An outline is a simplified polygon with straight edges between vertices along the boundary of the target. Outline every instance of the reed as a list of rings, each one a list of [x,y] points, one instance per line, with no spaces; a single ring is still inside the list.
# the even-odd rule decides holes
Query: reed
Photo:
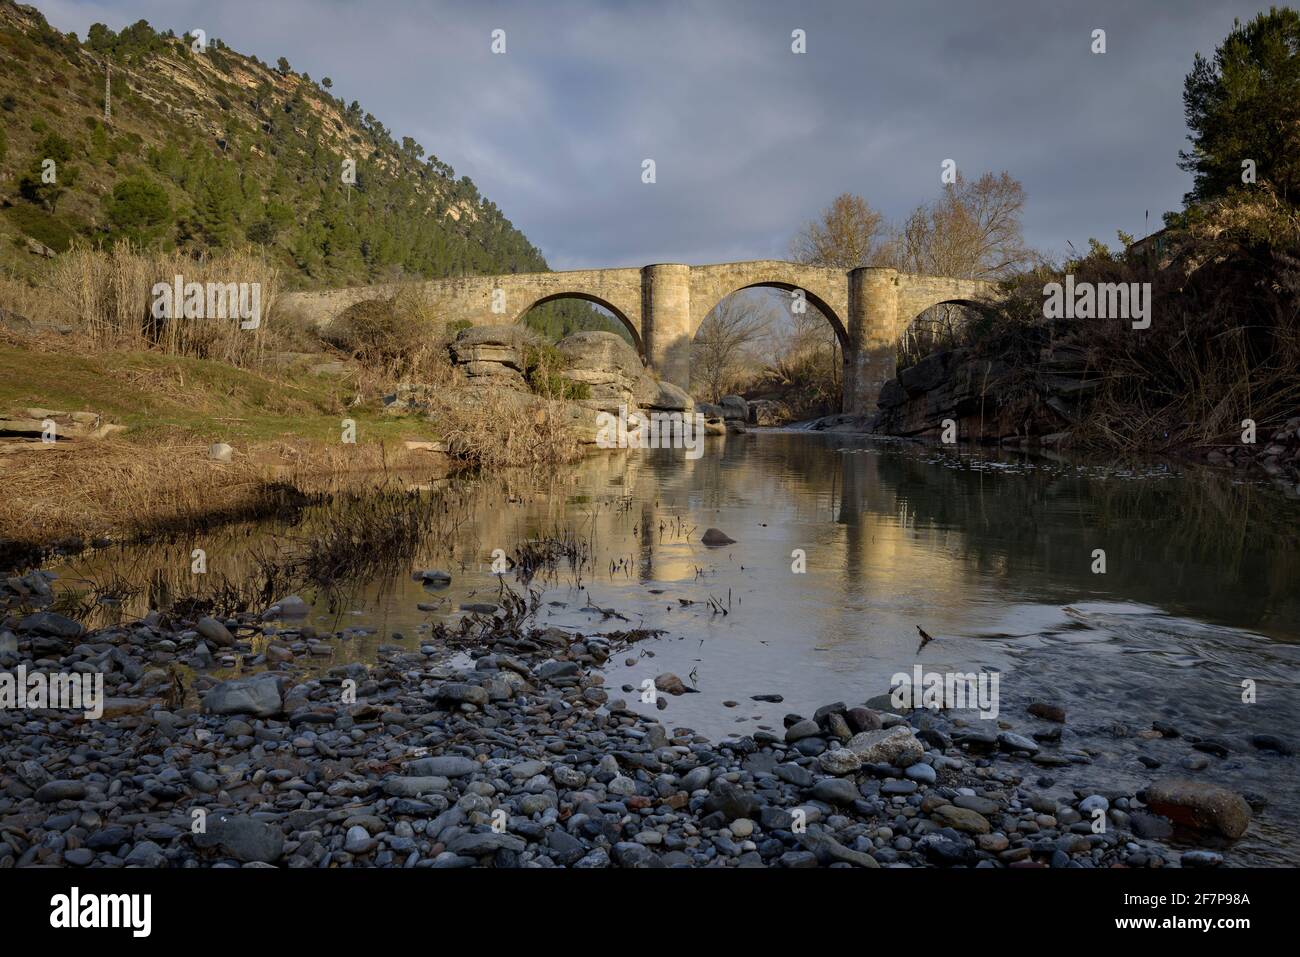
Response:
[[[42,324],[70,327],[82,346],[93,350],[156,349],[168,354],[215,359],[248,368],[260,366],[272,337],[280,278],[278,269],[252,248],[225,250],[195,259],[176,251],[140,250],[124,242],[103,250],[79,244],[57,258],[41,283],[34,285],[10,279],[0,280],[0,308]],[[261,324],[255,329],[244,329],[237,318],[186,319],[181,316],[153,317],[156,283],[172,284],[178,274],[186,283],[259,284]]]

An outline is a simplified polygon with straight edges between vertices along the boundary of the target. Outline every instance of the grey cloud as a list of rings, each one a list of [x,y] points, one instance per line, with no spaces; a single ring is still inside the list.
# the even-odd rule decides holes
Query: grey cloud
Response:
[[[141,18],[179,32],[195,26],[269,62],[284,54],[295,68],[334,79],[336,94],[359,101],[398,136],[409,135],[476,182],[559,268],[782,256],[796,229],[841,191],[858,192],[895,220],[937,193],[941,160],[951,157],[968,173],[1007,169],[1027,186],[1027,238],[1052,255],[1093,237],[1113,241],[1116,228],[1141,233],[1144,213],[1177,208],[1188,183],[1174,163],[1185,142],[1180,90],[1195,51],[1211,52],[1237,17],[1248,19],[1261,7],[1238,0],[1182,0],[1175,4],[1099,0],[1084,7],[1031,0],[810,3],[670,0],[662,3],[482,3],[145,0],[51,0],[38,4],[54,24],[82,35],[96,19],[118,28]],[[1092,28],[1107,29],[1108,53],[1096,57],[1088,51]],[[490,54],[490,30],[507,30],[508,54]],[[807,30],[808,53],[790,53],[790,31]],[[641,160],[656,160],[658,183],[640,183]]]

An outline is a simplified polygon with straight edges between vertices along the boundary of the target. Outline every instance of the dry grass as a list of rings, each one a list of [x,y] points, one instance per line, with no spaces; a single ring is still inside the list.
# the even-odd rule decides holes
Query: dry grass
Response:
[[[582,456],[582,449],[573,427],[576,423],[574,407],[548,399],[500,390],[482,389],[476,401],[445,402],[435,415],[452,453],[462,460],[487,469],[510,467],[549,469],[574,461]],[[590,412],[589,417],[594,421],[595,412]]]
[[[407,472],[417,476],[442,475],[455,467],[550,469],[579,457],[581,448],[571,426],[583,424],[573,407],[546,397],[469,386],[448,362],[444,329],[414,292],[400,292],[390,305],[353,330],[350,370],[342,379],[311,375],[305,361],[286,368],[264,361],[270,352],[302,339],[304,330],[287,316],[276,331],[276,271],[248,252],[229,252],[200,263],[167,253],[142,253],[122,245],[110,251],[75,249],[59,257],[42,285],[0,280],[0,308],[49,327],[71,326],[71,334],[17,335],[0,330],[0,410],[30,406],[98,412],[129,430],[117,439],[38,448],[0,455],[0,565],[31,557],[54,543],[141,539],[269,514],[304,497]],[[242,330],[238,320],[153,319],[152,287],[178,274],[187,282],[262,282],[262,323],[257,330]],[[435,399],[433,415],[386,415],[379,399],[401,383],[423,386]],[[404,439],[445,440],[455,457],[405,450]],[[238,451],[230,465],[208,461],[207,448],[212,441],[229,441]],[[343,418],[357,422],[357,444],[340,442]]]
[[[207,447],[164,442],[146,445],[111,439],[103,441],[6,454],[0,462],[0,477],[9,492],[0,501],[0,539],[27,546],[69,541],[89,541],[99,537],[119,537],[131,529],[131,537],[142,537],[176,528],[199,526],[237,516],[268,514],[287,504],[287,486],[277,483],[266,466],[243,458],[223,465],[207,459]]]
[[[208,445],[165,439],[141,443],[118,438],[82,444],[59,445],[0,455],[0,479],[7,491],[0,501],[0,568],[30,559],[52,544],[75,550],[98,540],[137,541],[239,521],[282,515],[339,490],[390,487],[396,474],[412,479],[445,475],[454,463],[441,456],[386,448],[381,442],[361,445],[299,441],[261,444],[223,464],[208,459]]]
[[[795,342],[768,363],[760,375],[736,389],[750,394],[777,394],[795,420],[811,418],[838,412],[842,406],[838,354],[829,341],[825,340]]]
[[[26,280],[0,275],[0,312],[16,317],[21,317],[42,326],[53,327],[68,322],[68,310],[60,298],[49,287],[36,285]]]
[[[1032,393],[1045,350],[1077,349],[1083,358],[1079,371],[1098,381],[1096,392],[1075,432],[1076,442],[1101,449],[1136,453],[1165,451],[1239,440],[1243,419],[1253,419],[1261,429],[1283,422],[1300,407],[1300,212],[1265,193],[1231,197],[1197,210],[1187,226],[1167,231],[1160,259],[1142,252],[1112,254],[1101,246],[1061,270],[1039,269],[1016,280],[992,315],[983,315],[961,329],[959,338],[977,354],[1004,362],[1020,380],[1004,394]],[[1127,318],[1043,320],[1043,283],[1061,280],[1065,271],[1074,275],[1076,283],[1151,283],[1151,328],[1135,330]]]
[[[259,366],[270,342],[279,283],[279,271],[259,254],[247,249],[227,250],[198,261],[176,252],[140,251],[122,243],[107,251],[78,246],[59,256],[39,286],[10,279],[0,281],[0,308],[42,324],[72,327],[83,348],[103,350],[126,349],[157,349],[167,354],[215,359],[248,368]],[[259,284],[261,324],[255,329],[243,329],[238,318],[213,318],[153,317],[156,283],[172,284],[179,274],[185,283]]]

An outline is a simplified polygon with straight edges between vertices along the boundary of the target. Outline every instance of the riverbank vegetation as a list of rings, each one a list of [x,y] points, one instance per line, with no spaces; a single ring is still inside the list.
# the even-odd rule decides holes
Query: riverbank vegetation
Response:
[[[0,510],[0,549],[12,565],[55,545],[74,550],[101,538],[143,538],[279,509],[285,500],[302,500],[331,485],[365,483],[385,474],[408,473],[414,482],[458,468],[554,467],[581,455],[562,396],[549,390],[550,378],[539,373],[534,396],[476,390],[457,373],[447,355],[448,338],[456,334],[417,314],[418,302],[395,301],[374,315],[360,309],[347,313],[336,329],[316,330],[278,307],[278,270],[255,249],[239,248],[194,261],[156,249],[142,251],[123,243],[106,250],[77,247],[59,257],[46,281],[0,281],[0,421],[41,421],[31,411],[91,412],[120,433],[43,443],[29,432],[0,442],[0,475],[7,488]],[[187,281],[232,275],[251,276],[263,284],[263,315],[256,329],[241,329],[238,320],[155,320],[150,309],[152,281],[182,268]],[[228,461],[209,459],[209,447],[216,442],[232,447]]]

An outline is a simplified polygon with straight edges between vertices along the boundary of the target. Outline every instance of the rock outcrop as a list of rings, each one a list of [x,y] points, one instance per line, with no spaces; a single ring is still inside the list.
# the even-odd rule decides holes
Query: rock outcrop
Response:
[[[618,415],[622,406],[630,416],[638,412],[690,413],[696,407],[690,395],[673,384],[661,381],[645,367],[634,347],[616,334],[591,330],[568,336],[553,345],[563,364],[556,374],[581,389],[584,398],[569,401],[570,424],[585,444],[595,443],[598,429],[596,417],[600,411]],[[516,393],[523,408],[541,400],[532,396],[526,379],[529,347],[544,347],[546,341],[525,326],[484,326],[463,330],[450,345],[451,359],[473,384],[493,391],[503,387]],[[397,414],[422,410],[428,401],[427,387],[405,386],[385,399],[385,411]]]
[[[947,419],[957,423],[957,438],[962,441],[1062,444],[1068,441],[1070,429],[1083,417],[1086,402],[1101,381],[1090,371],[1078,350],[1071,347],[1045,351],[1031,371],[1016,368],[1002,359],[977,356],[964,349],[937,351],[902,371],[882,387],[876,414],[855,421],[851,417],[837,416],[818,424],[823,428],[842,429],[858,428],[891,435],[941,437]]]
[[[536,333],[522,325],[500,325],[496,326],[480,326],[462,330],[451,344],[450,350],[453,361],[471,380],[482,379],[498,384],[521,388],[527,387],[524,375],[526,367],[525,351],[527,347],[543,342]]]
[[[58,411],[40,408],[26,408],[8,413],[0,412],[0,439],[38,440],[50,436],[57,442],[80,439],[99,439],[124,430],[125,426],[104,422],[98,413],[78,411]]]
[[[652,411],[677,412],[689,412],[695,410],[695,404],[690,395],[676,385],[658,380],[646,369],[638,382],[635,394],[636,401],[641,408]]]
[[[587,408],[618,414],[620,405],[632,410],[637,404],[637,394],[645,369],[635,349],[625,340],[613,333],[598,331],[587,331],[568,336],[558,342],[555,349],[565,358],[566,368],[559,374],[570,382],[587,386],[588,398],[579,401]]]
[[[719,401],[719,405],[723,418],[729,421],[737,421],[743,424],[749,421],[749,406],[746,400],[738,395],[725,395]]]

